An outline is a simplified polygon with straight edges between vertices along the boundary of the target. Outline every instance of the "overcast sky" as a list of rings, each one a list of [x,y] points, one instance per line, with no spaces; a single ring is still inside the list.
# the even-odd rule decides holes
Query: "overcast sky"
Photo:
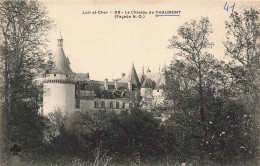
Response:
[[[71,67],[74,72],[84,73],[89,71],[91,79],[100,80],[116,78],[120,76],[122,72],[129,73],[132,62],[134,62],[137,72],[141,72],[143,64],[147,71],[148,64],[152,72],[158,72],[159,65],[162,67],[164,63],[169,64],[176,50],[166,49],[169,44],[169,40],[172,36],[177,34],[177,30],[183,23],[192,19],[199,19],[203,16],[207,16],[215,30],[209,39],[216,44],[210,52],[220,59],[224,59],[224,48],[221,41],[225,40],[226,31],[224,21],[228,20],[232,9],[227,12],[224,8],[226,1],[216,2],[162,2],[141,2],[137,3],[107,2],[71,2],[45,1],[44,3],[47,8],[50,17],[54,19],[57,26],[50,33],[48,37],[50,41],[49,48],[55,53],[57,45],[57,38],[59,38],[60,30],[61,29],[64,42],[64,49],[65,53],[69,58],[71,63]],[[114,19],[115,11],[124,11],[172,11],[181,11],[180,16],[173,16],[155,17],[155,14],[145,15],[145,19]],[[83,11],[104,11],[113,12],[105,15],[83,14]],[[236,1],[234,11],[240,10],[244,3]],[[235,3],[229,0],[227,5],[231,6]]]

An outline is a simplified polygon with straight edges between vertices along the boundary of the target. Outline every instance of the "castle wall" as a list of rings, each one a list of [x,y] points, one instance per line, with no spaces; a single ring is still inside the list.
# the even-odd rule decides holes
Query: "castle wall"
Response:
[[[94,105],[94,100],[80,100],[80,110],[83,111],[88,111],[92,109],[93,109]]]
[[[74,84],[64,83],[44,83],[43,86],[44,90],[43,97],[43,114],[45,115],[58,109],[61,109],[62,111],[66,111],[70,112],[75,111],[75,86]]]
[[[152,98],[153,97],[152,94],[152,90],[153,92],[152,88],[141,88],[141,96],[145,98]]]
[[[98,110],[110,112],[111,111],[116,111],[114,112],[119,113],[123,110],[127,110],[133,107],[133,103],[131,101],[124,99],[108,99],[96,98],[92,100],[80,100],[80,110],[85,111],[98,111]],[[113,103],[113,107],[111,109],[110,105],[111,101]],[[124,102],[125,106],[124,108],[123,104]],[[117,103],[119,104],[117,108]],[[104,103],[103,107],[102,104],[102,103]],[[132,103],[132,107],[131,105]]]

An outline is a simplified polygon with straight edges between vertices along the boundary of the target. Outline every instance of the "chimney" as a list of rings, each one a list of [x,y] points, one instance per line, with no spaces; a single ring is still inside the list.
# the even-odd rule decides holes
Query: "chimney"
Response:
[[[105,90],[108,90],[108,81],[107,77],[104,81],[104,86]]]
[[[128,83],[128,90],[131,91],[132,91],[132,82],[130,80]]]
[[[150,68],[149,70],[149,66],[148,64],[148,68],[146,72],[147,73],[151,72]]]
[[[115,87],[115,90],[118,90],[117,82],[118,82],[117,78],[114,82],[115,84],[114,83]]]

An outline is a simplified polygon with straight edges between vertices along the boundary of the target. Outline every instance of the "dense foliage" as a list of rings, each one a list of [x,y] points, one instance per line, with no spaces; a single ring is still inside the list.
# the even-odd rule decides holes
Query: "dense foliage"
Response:
[[[131,111],[131,113],[127,112],[122,112],[118,114],[113,113],[97,112],[90,115],[89,112],[77,112],[73,114],[67,114],[63,116],[61,113],[57,112],[50,114],[50,122],[58,125],[54,130],[58,130],[59,136],[50,135],[50,147],[52,152],[61,154],[62,155],[68,155],[72,157],[78,157],[87,161],[94,162],[96,151],[98,149],[102,151],[102,153],[106,153],[106,157],[112,158],[111,162],[119,164],[129,164],[134,163],[138,164],[142,163],[146,163],[146,164],[155,162],[164,157],[166,147],[163,145],[165,141],[162,136],[164,130],[160,125],[159,121],[154,118],[153,114],[147,112],[136,108]],[[54,131],[53,133],[58,133]],[[59,121],[59,123],[55,122]]]
[[[259,78],[259,51],[257,48],[257,41],[259,37],[259,19],[257,11],[251,9],[245,11],[244,15],[239,16],[236,12],[230,16],[231,22],[226,22],[227,28],[227,41],[222,43],[226,46],[226,55],[231,56],[232,60],[230,63],[216,60],[209,52],[213,43],[208,40],[208,36],[213,32],[210,24],[208,18],[202,18],[200,21],[192,20],[186,23],[178,29],[178,36],[174,36],[170,41],[171,43],[169,47],[177,51],[171,64],[168,71],[168,80],[165,89],[167,93],[168,107],[167,111],[171,112],[171,117],[168,121],[178,136],[177,143],[185,152],[180,157],[186,161],[197,161],[201,164],[208,164],[217,163],[221,165],[247,165],[250,160],[250,165],[257,165],[256,161],[258,157],[259,135],[259,115],[258,96],[259,92],[258,88]]]
[[[9,148],[15,143],[22,147],[23,152],[29,151],[34,152],[38,151],[43,146],[43,130],[45,126],[44,119],[39,113],[40,99],[38,94],[42,93],[34,82],[35,76],[40,73],[42,73],[48,68],[50,63],[46,63],[46,57],[48,57],[48,52],[46,46],[46,38],[48,30],[52,27],[52,21],[47,16],[46,11],[40,3],[36,1],[28,1],[23,0],[19,1],[0,1],[0,39],[1,77],[1,91],[3,102],[1,108],[1,125],[2,129],[1,136],[1,147],[3,151],[3,154],[8,154]]]

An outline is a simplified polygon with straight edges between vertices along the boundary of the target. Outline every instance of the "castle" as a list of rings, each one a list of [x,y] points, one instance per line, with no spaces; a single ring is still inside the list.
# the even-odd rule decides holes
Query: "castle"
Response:
[[[94,111],[98,110],[105,111],[112,111],[119,112],[123,110],[128,110],[134,107],[137,100],[141,102],[141,106],[149,110],[153,106],[159,105],[164,99],[164,92],[163,87],[165,84],[165,68],[156,73],[152,73],[149,69],[144,74],[144,66],[142,72],[143,73],[137,73],[133,63],[129,74],[127,75],[123,73],[121,78],[115,79],[108,81],[108,79],[101,81],[91,80],[88,73],[75,73],[71,70],[69,58],[65,56],[63,48],[63,38],[58,39],[58,47],[53,57],[54,67],[50,73],[42,75],[38,80],[43,84],[43,98],[42,113],[45,115],[58,109],[65,111],[71,112],[79,110],[86,111]]]

